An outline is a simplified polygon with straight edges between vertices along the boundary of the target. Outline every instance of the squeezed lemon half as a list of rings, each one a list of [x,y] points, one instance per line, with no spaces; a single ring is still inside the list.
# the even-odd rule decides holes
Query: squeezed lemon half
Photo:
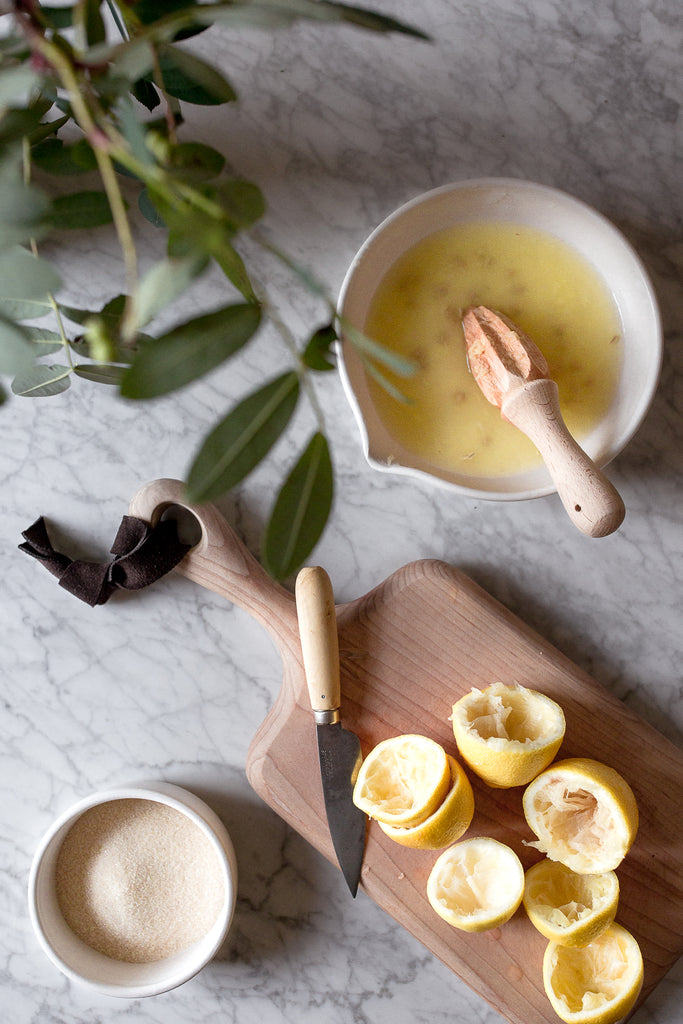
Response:
[[[564,946],[584,946],[595,940],[612,922],[616,915],[619,897],[619,884],[616,874],[612,871],[596,874],[578,874],[560,863],[546,859],[528,869],[525,876],[524,906],[534,927],[548,939]]]
[[[491,838],[477,837],[454,844],[443,852],[436,861],[428,878],[427,891],[429,902],[438,915],[454,927],[469,932],[487,931],[504,923],[515,913],[522,900],[524,888],[524,873],[520,860],[511,848]]]
[[[421,735],[408,734],[389,738],[379,743],[368,755],[361,765],[354,788],[353,802],[371,817],[386,825],[409,826],[419,824],[432,814],[442,802],[451,785],[451,770],[445,750],[436,741]]]
[[[643,961],[640,949],[634,937],[620,925],[614,923],[586,947],[570,948],[551,942],[546,949],[543,964],[544,987],[555,1012],[567,1024],[616,1024],[633,1008],[641,989],[643,980]]]
[[[555,763],[531,782],[523,794],[523,809],[525,818],[538,840],[528,844],[580,874],[595,874],[615,869],[632,846],[638,827],[638,810],[634,794],[625,779],[613,768],[595,760],[586,758],[570,758]]]
[[[402,827],[379,822],[380,827],[384,833],[396,842],[404,846],[416,849],[441,849],[457,841],[467,830],[472,820],[475,808],[473,791],[464,769],[451,755],[447,755],[450,770],[451,786],[442,802],[433,813],[417,825],[406,827]]]
[[[474,689],[453,705],[452,722],[455,739],[463,760],[491,787],[506,788],[527,784],[553,760],[563,740],[565,731],[565,718],[561,707],[546,695],[519,685],[509,685],[497,682],[482,690]]]

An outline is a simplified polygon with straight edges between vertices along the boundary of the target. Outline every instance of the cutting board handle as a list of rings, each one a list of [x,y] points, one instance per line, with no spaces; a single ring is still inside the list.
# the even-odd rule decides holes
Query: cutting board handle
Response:
[[[234,532],[218,509],[211,503],[191,505],[185,498],[183,482],[172,479],[159,479],[143,486],[134,496],[129,507],[129,514],[154,524],[173,506],[179,506],[193,514],[201,530],[201,538],[174,570],[180,574],[222,596],[250,613],[271,635],[280,649],[292,635],[298,635],[294,596],[273,580]]]

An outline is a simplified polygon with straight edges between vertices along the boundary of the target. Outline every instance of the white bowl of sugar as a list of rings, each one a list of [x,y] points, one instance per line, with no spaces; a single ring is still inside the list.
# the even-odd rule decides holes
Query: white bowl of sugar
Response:
[[[205,802],[183,788],[164,782],[144,783],[97,792],[81,801],[61,815],[44,836],[35,854],[29,878],[29,911],[34,930],[47,956],[67,977],[101,993],[122,998],[137,998],[161,993],[177,987],[198,973],[215,955],[229,931],[236,901],[237,867],[233,845],[224,824]]]

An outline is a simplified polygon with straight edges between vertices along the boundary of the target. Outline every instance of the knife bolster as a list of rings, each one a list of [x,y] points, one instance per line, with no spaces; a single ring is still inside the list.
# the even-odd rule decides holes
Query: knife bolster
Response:
[[[340,711],[338,707],[334,709],[315,710],[314,715],[316,724],[321,725],[329,725],[338,723],[340,720]]]

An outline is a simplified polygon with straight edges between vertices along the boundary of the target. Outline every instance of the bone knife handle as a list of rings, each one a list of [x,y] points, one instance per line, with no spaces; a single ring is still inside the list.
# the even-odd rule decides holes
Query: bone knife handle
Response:
[[[339,710],[341,700],[339,651],[336,612],[332,584],[326,571],[319,567],[304,567],[298,574],[295,586],[295,594],[302,652],[310,701],[314,712]]]

